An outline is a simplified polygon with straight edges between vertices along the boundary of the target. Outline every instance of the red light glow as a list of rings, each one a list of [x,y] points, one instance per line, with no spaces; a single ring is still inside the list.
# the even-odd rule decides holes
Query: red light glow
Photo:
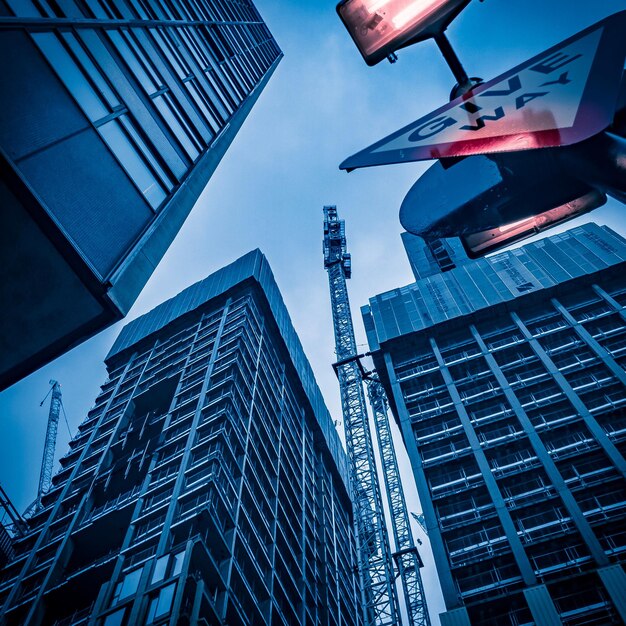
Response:
[[[434,35],[446,18],[457,9],[468,3],[470,0],[345,0],[337,6],[339,14],[367,63],[373,65],[410,41],[416,38],[426,38]]]

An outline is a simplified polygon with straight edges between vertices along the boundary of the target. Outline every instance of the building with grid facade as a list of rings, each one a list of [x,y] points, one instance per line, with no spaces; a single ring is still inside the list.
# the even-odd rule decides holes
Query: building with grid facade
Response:
[[[0,389],[12,383],[125,315],[176,235],[282,56],[278,47],[251,0],[0,0],[0,203],[0,265],[4,270],[0,284],[0,328],[9,330],[0,334]]]
[[[0,621],[10,626],[28,624],[116,626],[144,624],[315,625],[358,626],[360,606],[351,499],[345,454],[264,255],[255,250],[124,327],[106,360],[109,376],[97,400],[75,436],[39,512],[30,519],[28,531],[12,544],[13,557],[0,573]]]
[[[408,450],[448,611],[441,616],[443,626],[483,625],[487,626],[620,624],[626,621],[626,276],[626,241],[608,228],[589,224],[522,247],[460,266],[374,298],[362,311],[376,367],[385,385]]]

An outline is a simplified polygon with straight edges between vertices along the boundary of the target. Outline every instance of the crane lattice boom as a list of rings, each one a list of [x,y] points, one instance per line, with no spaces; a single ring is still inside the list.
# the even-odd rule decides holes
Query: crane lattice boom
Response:
[[[409,623],[418,626],[431,626],[420,572],[421,560],[413,538],[403,489],[388,416],[388,402],[383,386],[375,376],[367,381],[368,394],[374,418],[387,497],[396,549],[394,556],[398,567]]]
[[[346,282],[351,275],[351,258],[347,251],[344,220],[338,220],[336,207],[328,206],[324,208],[324,259],[329,278],[337,357],[336,370],[339,378],[346,436],[347,453],[352,467],[355,492],[355,514],[357,518],[357,538],[359,542],[359,562],[367,607],[366,624],[400,624],[397,592],[394,582],[393,559],[397,563],[409,625],[430,626],[420,571],[422,563],[413,538],[388,417],[388,403],[383,386],[375,375],[367,378],[368,397],[371,405],[390,514],[396,551],[391,553],[381,500],[381,493],[376,469],[363,388],[363,371],[359,366]]]
[[[52,477],[58,428],[62,399],[62,395],[60,385],[56,380],[50,380],[51,390],[47,393],[51,394],[50,406],[49,411],[40,476],[39,480],[37,496],[35,500],[27,509],[24,514],[24,517],[30,517],[42,507],[41,499],[50,489],[52,482]],[[42,405],[48,395],[40,404]]]
[[[337,219],[336,207],[328,206],[324,208],[324,267],[328,271],[337,360],[337,373],[339,380],[347,450],[354,494],[354,508],[356,527],[358,562],[363,598],[364,618],[367,626],[399,625],[399,613],[397,592],[395,587],[393,566],[368,420],[363,384],[358,364],[349,358],[356,355],[356,345],[347,290],[346,279],[351,276],[350,256],[346,251],[344,222]]]

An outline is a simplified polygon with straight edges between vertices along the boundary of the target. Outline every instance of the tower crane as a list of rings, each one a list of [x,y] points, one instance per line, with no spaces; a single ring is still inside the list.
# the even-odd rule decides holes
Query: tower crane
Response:
[[[373,415],[390,515],[395,544],[394,558],[398,567],[409,623],[418,626],[431,626],[420,571],[423,565],[413,537],[390,426],[388,414],[388,401],[384,389],[377,376],[369,376],[366,383]]]
[[[324,266],[328,273],[337,362],[336,372],[339,380],[346,445],[354,501],[355,530],[357,546],[357,561],[360,579],[365,626],[397,626],[400,622],[398,598],[394,580],[393,564],[381,496],[361,376],[358,364],[352,359],[356,354],[356,344],[349,303],[346,281],[351,275],[351,257],[347,252],[344,221],[338,220],[336,206],[324,206]]]
[[[344,221],[338,219],[336,206],[324,206],[324,265],[328,272],[337,358],[335,369],[339,379],[347,450],[354,491],[358,561],[364,598],[366,625],[400,624],[401,620],[393,564],[395,559],[401,584],[409,623],[418,626],[430,626],[420,572],[421,560],[414,544],[388,418],[388,404],[383,387],[376,376],[365,376],[373,415],[396,549],[392,555],[383,509],[363,387],[364,372],[358,358],[347,290],[346,280],[351,277],[351,258],[347,251]]]
[[[52,482],[52,476],[60,412],[62,405],[62,396],[60,384],[55,380],[49,380],[50,389],[40,404],[42,407],[49,394],[51,396],[41,469],[36,500],[24,511],[24,517],[29,518],[42,508],[41,498],[50,490]]]

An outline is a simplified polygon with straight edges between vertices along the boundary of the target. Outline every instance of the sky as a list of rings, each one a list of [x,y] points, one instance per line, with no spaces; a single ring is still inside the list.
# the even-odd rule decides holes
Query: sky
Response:
[[[374,295],[412,282],[412,275],[400,239],[399,206],[411,186],[431,163],[417,163],[370,168],[347,174],[337,169],[341,160],[446,103],[455,81],[432,40],[398,52],[398,63],[383,62],[373,68],[365,65],[336,14],[334,2],[306,0],[255,0],[258,7],[285,56],[178,235],[126,318],[0,394],[0,482],[20,511],[27,507],[36,495],[49,403],[39,406],[53,378],[60,381],[70,430],[74,432],[92,405],[107,374],[102,361],[124,324],[257,246],[267,255],[291,316],[333,417],[340,419],[339,389],[331,365],[335,361],[327,278],[322,259],[322,205],[337,204],[340,218],[345,219],[349,250],[353,261],[353,275],[349,287],[358,345],[367,347],[358,309]],[[489,80],[612,13],[626,9],[626,0],[474,0],[449,29],[447,34],[470,75]],[[434,626],[444,608],[426,537],[415,527],[416,535],[423,540],[424,582]],[[612,200],[592,214],[570,223],[567,227],[593,220],[626,235],[625,207]],[[406,454],[397,440],[409,511],[421,511]],[[64,455],[70,434],[62,419],[59,429],[57,457]]]

